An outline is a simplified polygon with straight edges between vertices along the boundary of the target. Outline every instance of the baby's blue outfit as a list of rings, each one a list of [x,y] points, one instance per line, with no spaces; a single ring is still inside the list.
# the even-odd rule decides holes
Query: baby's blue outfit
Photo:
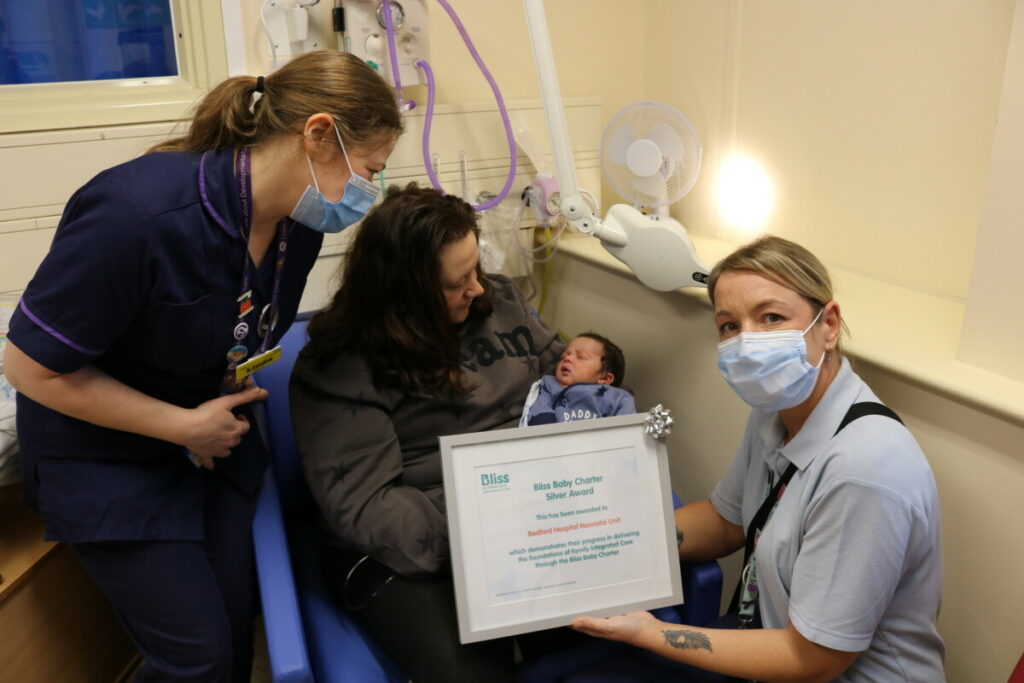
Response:
[[[623,389],[600,383],[576,383],[566,387],[561,385],[554,375],[545,375],[532,385],[524,405],[520,426],[558,423],[636,413],[633,395]]]

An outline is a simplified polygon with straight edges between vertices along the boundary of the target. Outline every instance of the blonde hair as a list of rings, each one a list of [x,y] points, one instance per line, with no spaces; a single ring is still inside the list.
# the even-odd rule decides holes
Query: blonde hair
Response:
[[[709,297],[714,306],[715,288],[718,280],[725,272],[742,270],[754,272],[797,293],[811,304],[816,313],[834,298],[831,279],[827,270],[820,260],[803,246],[777,236],[767,235],[737,249],[716,264],[710,273],[707,284]],[[847,331],[845,321],[841,321],[840,335],[836,342],[835,354],[841,356],[843,331]]]
[[[146,152],[187,151],[199,152],[221,148],[236,148],[256,144],[283,132],[301,132],[307,118],[322,111],[332,116],[344,141],[354,146],[386,142],[402,132],[402,120],[394,90],[371,68],[360,59],[346,52],[326,50],[306,53],[293,59],[266,77],[238,76],[227,79],[211,90],[194,109],[189,130],[185,135],[156,144]]]

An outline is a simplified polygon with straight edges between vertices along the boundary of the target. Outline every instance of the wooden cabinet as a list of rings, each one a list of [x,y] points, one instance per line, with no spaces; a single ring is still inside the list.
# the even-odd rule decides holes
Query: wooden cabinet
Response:
[[[43,541],[42,521],[21,499],[20,486],[0,488],[0,642],[0,679],[22,683],[65,681],[108,683],[125,679],[137,659],[137,654],[106,599],[85,572],[71,550],[64,545]]]

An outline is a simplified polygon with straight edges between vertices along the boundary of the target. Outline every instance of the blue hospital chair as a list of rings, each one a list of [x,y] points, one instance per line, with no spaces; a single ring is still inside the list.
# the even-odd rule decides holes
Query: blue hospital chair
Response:
[[[321,576],[319,512],[307,488],[294,443],[288,401],[288,382],[296,357],[306,341],[306,326],[309,314],[301,314],[281,340],[282,359],[255,374],[257,383],[269,391],[269,400],[257,407],[256,414],[266,437],[272,459],[257,506],[253,529],[259,584],[272,678],[276,682],[363,683],[407,683],[409,677],[375,644],[351,615],[336,606]],[[598,639],[522,664],[519,679],[524,683],[591,679],[588,669],[612,671],[617,667],[658,667],[654,656],[617,643]],[[683,564],[683,587],[686,604],[653,611],[663,621],[703,626],[718,616],[723,573],[716,562]],[[673,492],[675,506],[682,504]]]
[[[272,460],[257,506],[253,530],[261,599],[272,677],[275,682],[356,683],[405,683],[409,678],[371,639],[350,615],[336,607],[321,576],[319,512],[308,490],[295,448],[288,402],[288,381],[298,352],[306,342],[307,316],[301,315],[281,340],[282,360],[256,373],[256,381],[271,394],[265,403],[264,426]]]

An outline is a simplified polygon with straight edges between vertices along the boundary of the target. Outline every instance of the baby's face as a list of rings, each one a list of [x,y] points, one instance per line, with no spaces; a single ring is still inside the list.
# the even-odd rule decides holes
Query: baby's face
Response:
[[[588,337],[579,337],[572,340],[564,350],[555,372],[555,377],[562,386],[568,386],[572,384],[581,382],[610,384],[612,380],[611,374],[601,370],[604,349],[602,343]]]

